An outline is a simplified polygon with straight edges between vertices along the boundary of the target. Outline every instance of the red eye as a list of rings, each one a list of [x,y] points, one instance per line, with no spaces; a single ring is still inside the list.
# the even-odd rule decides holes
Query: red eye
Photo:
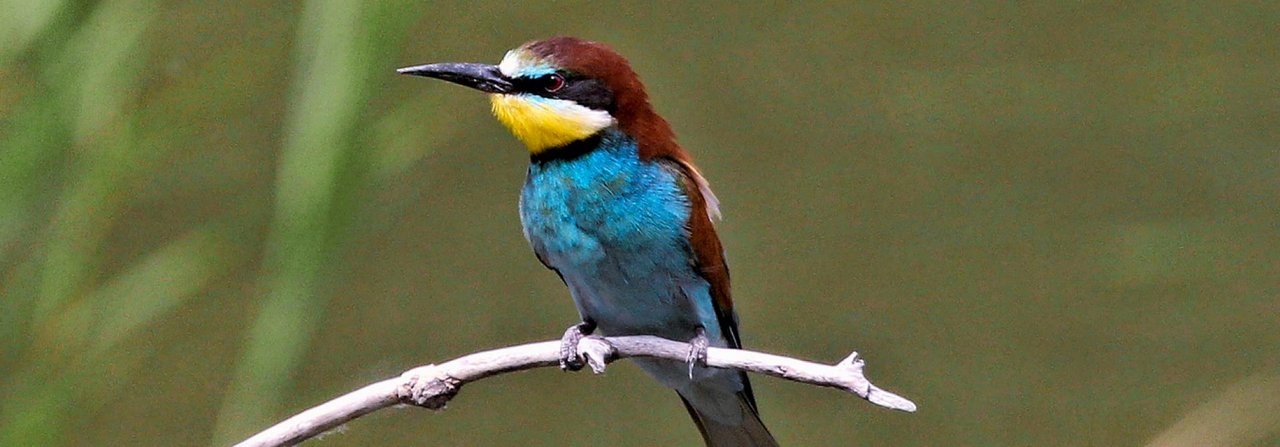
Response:
[[[566,85],[566,81],[564,77],[558,74],[550,74],[544,78],[544,90],[550,93],[556,92],[562,89]]]

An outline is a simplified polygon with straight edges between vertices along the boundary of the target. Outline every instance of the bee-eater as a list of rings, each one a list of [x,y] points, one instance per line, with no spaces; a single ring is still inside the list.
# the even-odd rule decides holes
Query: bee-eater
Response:
[[[531,160],[519,205],[524,234],[540,262],[559,275],[568,288],[582,321],[564,332],[561,367],[571,370],[583,367],[575,349],[580,338],[597,330],[609,336],[650,335],[691,342],[688,363],[657,359],[636,359],[642,369],[679,394],[709,447],[778,445],[761,421],[747,376],[739,371],[699,367],[708,346],[742,348],[736,315],[731,302],[729,272],[712,220],[719,217],[718,202],[687,152],[677,143],[671,126],[653,110],[643,85],[625,58],[603,44],[565,36],[530,42],[508,52],[498,65],[471,63],[440,63],[401,68],[400,73],[440,79],[489,93],[493,113],[528,149]]]

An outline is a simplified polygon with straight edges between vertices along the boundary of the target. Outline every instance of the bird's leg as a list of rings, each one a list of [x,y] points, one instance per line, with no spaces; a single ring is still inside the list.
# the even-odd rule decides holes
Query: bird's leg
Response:
[[[698,326],[695,333],[695,337],[689,341],[691,347],[686,359],[688,366],[689,379],[693,379],[695,366],[705,366],[707,359],[707,352],[709,345],[709,341],[706,335],[705,327]]]
[[[583,361],[579,356],[577,351],[578,345],[582,338],[592,333],[596,328],[596,323],[590,319],[584,319],[582,322],[569,327],[565,332],[561,340],[560,357],[560,369],[567,371],[577,371],[582,369],[584,365]]]

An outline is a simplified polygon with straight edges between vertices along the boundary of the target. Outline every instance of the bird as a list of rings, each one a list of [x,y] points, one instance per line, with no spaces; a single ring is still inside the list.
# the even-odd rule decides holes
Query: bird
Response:
[[[626,58],[607,45],[574,37],[562,36],[528,42],[507,52],[497,65],[478,63],[438,63],[399,68],[398,73],[447,81],[487,93],[494,116],[527,147],[530,162],[518,205],[523,231],[538,260],[562,278],[581,320],[567,329],[561,339],[561,368],[574,371],[583,368],[575,346],[584,337],[598,332],[608,336],[649,335],[690,342],[687,362],[659,359],[634,359],[640,368],[679,395],[708,447],[777,446],[777,441],[763,423],[746,374],[738,370],[705,368],[707,347],[742,349],[737,316],[730,293],[730,277],[723,248],[712,223],[720,217],[718,201],[688,152],[678,143],[671,125],[654,110],[644,86]]]

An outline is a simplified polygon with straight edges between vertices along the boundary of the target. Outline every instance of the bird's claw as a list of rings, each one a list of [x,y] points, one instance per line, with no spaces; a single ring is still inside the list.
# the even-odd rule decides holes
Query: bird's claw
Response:
[[[583,338],[593,332],[595,328],[594,324],[588,321],[570,326],[565,332],[561,339],[559,366],[563,371],[576,371],[581,370],[584,366],[583,360],[578,353],[578,345]]]
[[[688,375],[690,379],[693,379],[695,367],[702,366],[706,366],[707,356],[707,352],[709,345],[709,341],[705,333],[705,329],[699,327],[696,331],[695,337],[689,341],[691,347],[686,359],[688,366]]]

